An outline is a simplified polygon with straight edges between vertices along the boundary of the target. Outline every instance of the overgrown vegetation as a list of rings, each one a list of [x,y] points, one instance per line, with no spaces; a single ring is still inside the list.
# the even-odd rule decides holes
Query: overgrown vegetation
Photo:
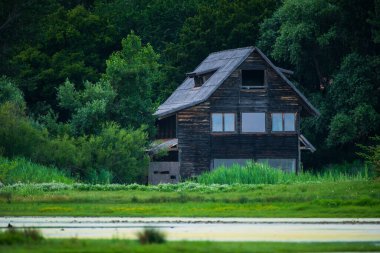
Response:
[[[94,183],[102,183],[119,182],[128,183],[137,182],[144,183],[148,160],[144,147],[147,145],[148,138],[144,127],[135,130],[122,128],[118,124],[110,122],[102,126],[98,134],[77,136],[73,136],[65,132],[68,126],[58,125],[55,127],[57,135],[50,134],[46,126],[32,120],[26,116],[23,108],[13,101],[4,101],[0,106],[0,155],[11,158],[14,157],[26,157],[36,163],[58,168],[64,170],[69,175],[87,182]],[[12,96],[18,99],[20,96]],[[9,165],[5,164],[3,166],[7,167]]]
[[[376,137],[371,138],[374,142],[374,144],[369,146],[359,145],[360,148],[361,146],[362,152],[359,153],[360,156],[364,158],[366,162],[375,172],[377,177],[380,177],[380,136],[376,136]]]
[[[17,230],[13,228],[8,228],[8,229],[4,231],[0,231],[0,246],[5,245],[16,245],[25,244],[30,245],[41,242],[44,238],[43,237],[39,231],[34,229],[29,229]]]
[[[47,167],[40,165],[35,164],[23,158],[18,158],[12,160],[0,157],[0,181],[4,184],[13,184],[21,182],[24,183],[46,183],[51,182],[68,183],[72,183],[75,181],[68,177],[63,171],[53,167]]]
[[[298,174],[285,172],[280,169],[275,169],[264,163],[255,163],[249,162],[244,167],[236,164],[230,167],[221,167],[209,172],[204,173],[197,178],[197,182],[208,185],[215,184],[283,184],[296,183],[319,182],[332,182],[355,181],[365,181],[371,179],[367,168],[363,166],[357,171],[353,172],[343,171],[347,168],[338,168],[343,166],[331,166],[323,172],[314,174],[309,172],[301,172]],[[345,167],[351,167],[350,165]]]
[[[137,236],[139,241],[142,245],[149,244],[161,244],[166,242],[166,238],[165,234],[157,229],[151,228],[146,228],[142,231],[137,233]]]

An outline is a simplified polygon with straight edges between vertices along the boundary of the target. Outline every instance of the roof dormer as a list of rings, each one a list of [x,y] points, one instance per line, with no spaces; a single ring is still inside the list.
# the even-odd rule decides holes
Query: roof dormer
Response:
[[[194,88],[202,86],[217,70],[219,68],[215,68],[211,69],[199,71],[196,71],[185,74],[187,75],[187,77],[195,79],[194,80]]]

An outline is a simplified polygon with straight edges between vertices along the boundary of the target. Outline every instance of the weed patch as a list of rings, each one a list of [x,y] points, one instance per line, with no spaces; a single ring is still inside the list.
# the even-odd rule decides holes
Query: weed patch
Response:
[[[166,242],[166,235],[162,232],[156,229],[150,228],[145,228],[143,231],[138,233],[137,236],[140,243],[141,244],[161,244]]]
[[[14,245],[22,243],[26,243],[28,244],[35,243],[39,242],[43,240],[43,237],[39,231],[34,229],[28,229],[20,230],[22,231],[12,228],[2,232],[0,230],[0,245]]]

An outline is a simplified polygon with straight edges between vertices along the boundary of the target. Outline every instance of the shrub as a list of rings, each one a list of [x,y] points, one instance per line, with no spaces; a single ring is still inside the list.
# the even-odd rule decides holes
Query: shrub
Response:
[[[167,242],[166,241],[166,235],[162,232],[159,231],[159,230],[151,228],[145,228],[143,231],[138,233],[137,235],[138,239],[141,244],[151,244],[155,243],[159,244]]]
[[[362,150],[362,152],[358,154],[365,159],[367,164],[373,169],[376,174],[377,177],[380,177],[380,136],[376,136],[371,138],[372,141],[374,141],[374,144],[370,146],[359,145],[359,146]]]
[[[47,136],[47,132],[40,129],[29,120],[21,109],[12,103],[7,102],[0,105],[0,154],[8,157],[17,156],[21,156],[32,157],[35,150],[42,146],[46,140]]]
[[[137,130],[126,130],[114,123],[110,123],[105,125],[99,135],[80,138],[81,154],[81,165],[82,167],[95,169],[98,173],[106,168],[109,170],[113,177],[112,182],[119,183],[127,183],[144,182],[147,170],[149,159],[145,152],[145,148],[147,144],[147,135],[143,127]]]
[[[38,230],[32,229],[17,230],[13,228],[12,228],[5,231],[4,232],[0,231],[0,245],[13,245],[22,243],[26,243],[29,244],[39,242],[43,240],[44,239],[40,232]]]

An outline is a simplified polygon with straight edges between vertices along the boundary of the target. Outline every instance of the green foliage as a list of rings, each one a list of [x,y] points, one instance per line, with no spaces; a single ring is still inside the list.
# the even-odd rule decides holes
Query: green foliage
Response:
[[[140,244],[144,245],[147,244],[161,244],[166,242],[166,237],[164,233],[159,231],[159,230],[152,228],[146,228],[142,231],[137,233],[138,241],[139,239]]]
[[[36,28],[36,34],[32,36],[34,40],[32,44],[21,44],[10,61],[13,70],[22,81],[22,87],[28,102],[33,103],[37,101],[46,101],[51,104],[55,99],[55,88],[67,78],[76,82],[87,80],[96,80],[100,75],[100,71],[104,70],[104,62],[110,53],[110,48],[116,44],[112,39],[114,31],[113,27],[108,25],[106,20],[102,20],[96,15],[88,10],[82,5],[78,5],[72,8],[66,8],[56,1],[54,9],[50,9],[49,13],[40,17],[34,25]]]
[[[254,45],[259,35],[259,28],[258,24],[271,15],[274,9],[277,7],[278,1],[264,1],[262,0],[238,1],[216,0],[212,1],[203,2],[199,5],[196,16],[187,18],[182,27],[179,34],[179,41],[175,44],[169,44],[165,53],[171,56],[171,61],[174,66],[180,65],[179,70],[183,73],[187,72],[197,66],[202,59],[212,52],[232,48]]]
[[[53,182],[68,183],[72,183],[75,181],[72,179],[67,177],[65,173],[53,167],[47,167],[30,162],[23,158],[17,158],[12,160],[0,157],[0,181],[4,184],[27,183],[46,183]]]
[[[33,244],[41,242],[44,239],[40,232],[40,231],[33,229],[29,229],[17,230],[12,228],[5,231],[1,231],[0,234],[0,245],[10,245],[29,244]]]
[[[153,121],[153,117],[152,88],[160,79],[159,65],[158,61],[159,57],[155,52],[150,44],[143,45],[140,38],[132,32],[132,33],[122,40],[122,50],[114,53],[107,61],[107,66],[104,78],[108,81],[117,93],[114,106],[112,109],[113,119],[124,127],[131,127],[138,128],[143,124],[152,125]],[[153,131],[150,127],[149,131]]]
[[[311,89],[319,86],[334,67],[336,63],[334,58],[329,56],[337,53],[335,47],[342,43],[337,39],[339,38],[337,24],[339,21],[339,10],[336,5],[332,4],[326,0],[287,0],[274,14],[271,18],[266,20],[262,23],[260,31],[261,35],[259,45],[277,61],[289,63],[296,67],[297,71],[305,81],[312,81],[317,77],[319,83]],[[309,72],[312,68],[312,73]]]
[[[22,110],[24,110],[26,107],[23,95],[20,89],[16,86],[14,82],[13,82],[8,78],[4,76],[3,76],[1,77],[0,78],[0,104],[5,104],[3,103],[8,102],[12,103]]]
[[[7,102],[0,105],[0,154],[9,157],[15,156],[19,156],[32,157],[35,150],[39,147],[44,144],[45,140],[46,140],[47,132],[39,128],[35,125],[27,118],[22,110],[18,107],[11,103]]]
[[[66,80],[65,84],[59,87],[58,94],[59,105],[63,108],[69,110],[72,114],[72,119],[70,123],[73,130],[76,135],[96,133],[99,133],[102,124],[103,124],[109,119],[109,115],[116,93],[109,83],[106,81],[100,81],[94,84],[90,82],[86,81],[84,85],[84,89],[80,91],[76,91],[74,84]]]
[[[7,157],[23,156],[29,158],[35,162],[58,167],[65,170],[72,175],[77,176],[83,180],[94,183],[124,182],[144,182],[148,160],[145,150],[147,143],[147,135],[144,127],[137,130],[128,130],[120,128],[117,124],[112,123],[108,124],[103,127],[99,126],[99,134],[79,137],[73,137],[67,134],[58,135],[65,131],[58,131],[56,137],[49,135],[47,130],[29,119],[19,107],[9,102],[0,104],[0,150],[1,154]],[[97,99],[105,98],[107,94],[112,96],[112,92],[104,92],[105,89],[99,85],[86,84],[88,88],[78,96],[85,102],[91,99]],[[23,180],[32,175],[27,174],[29,166],[21,166],[19,170],[20,174],[20,178],[13,178],[17,180],[24,176]],[[37,170],[38,166],[36,166],[35,176],[37,181],[40,176],[39,172],[44,170]],[[99,125],[103,122],[95,122]],[[54,168],[51,173],[55,173]],[[90,123],[84,126],[90,126]]]
[[[67,135],[55,137],[45,144],[44,148],[35,154],[35,159],[42,163],[59,167],[67,170],[73,175],[87,182],[94,183],[108,183],[112,182],[125,183],[144,182],[148,163],[148,158],[144,151],[147,144],[147,134],[143,128],[136,130],[129,130],[123,129],[113,122],[104,126],[100,131],[98,135],[92,135],[75,138]]]
[[[327,95],[330,111],[332,117],[329,129],[329,134],[327,140],[331,146],[350,143],[366,138],[376,132],[380,125],[380,115],[377,109],[380,105],[376,98],[380,97],[379,90],[379,85],[380,81],[377,74],[369,74],[379,67],[377,61],[372,57],[363,57],[355,53],[347,56],[343,61],[339,71],[335,74],[333,84],[327,88]]]
[[[112,182],[125,183],[144,182],[147,174],[148,158],[145,151],[145,148],[147,144],[147,135],[144,128],[141,128],[135,131],[122,129],[116,123],[112,123],[105,126],[99,134],[100,135],[80,138],[80,149],[83,154],[81,157],[82,166],[94,169],[101,173],[104,173],[103,169],[107,168],[111,173],[113,178]]]
[[[329,170],[321,174],[313,174],[306,172],[297,174],[284,172],[279,169],[272,168],[266,164],[254,163],[246,163],[248,164],[242,167],[236,164],[228,168],[224,167],[218,168],[210,172],[204,173],[197,178],[197,182],[210,185],[211,184],[284,184],[306,182],[330,182],[356,180],[369,180],[368,172],[364,169],[353,175],[340,171]]]
[[[371,138],[372,141],[374,141],[374,144],[369,146],[359,145],[359,147],[363,150],[358,154],[363,158],[364,158],[367,164],[372,168],[373,168],[378,178],[380,175],[380,136],[376,136]]]

